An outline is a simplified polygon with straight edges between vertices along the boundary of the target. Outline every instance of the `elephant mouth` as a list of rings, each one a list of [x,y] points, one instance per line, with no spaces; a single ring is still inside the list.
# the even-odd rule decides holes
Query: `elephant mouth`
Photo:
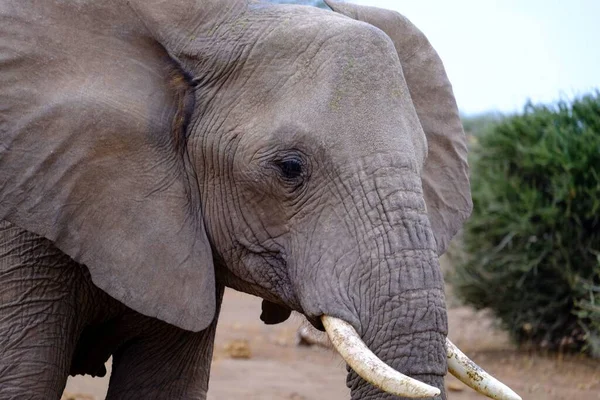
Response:
[[[310,316],[305,315],[305,317],[310,324],[316,329],[322,332],[326,332],[326,329],[323,320],[323,318],[327,318],[325,317],[318,318],[312,317],[308,317]],[[328,336],[330,336],[329,333]]]
[[[321,317],[322,323],[333,345],[351,368],[366,381],[386,392],[405,398],[419,398],[432,397],[440,395],[439,389],[407,376],[391,368],[376,356],[361,339],[355,329],[348,323],[340,319],[326,315]],[[501,400],[523,400],[515,392],[486,372],[460,351],[450,340],[446,339],[449,372],[471,388],[490,398]]]

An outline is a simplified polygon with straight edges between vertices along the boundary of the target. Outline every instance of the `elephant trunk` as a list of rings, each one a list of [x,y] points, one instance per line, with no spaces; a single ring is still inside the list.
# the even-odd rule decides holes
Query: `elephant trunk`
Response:
[[[444,384],[444,376],[447,370],[446,346],[447,322],[441,273],[435,252],[430,250],[422,250],[423,246],[414,246],[414,250],[402,250],[402,256],[395,255],[394,260],[383,263],[387,274],[378,271],[379,279],[371,284],[378,287],[374,300],[364,305],[370,310],[361,314],[368,316],[361,321],[361,337],[368,348],[387,365],[405,375],[433,387],[422,386],[421,390],[416,388],[405,392],[396,392],[408,397],[431,397],[439,393],[439,399],[445,399]],[[347,384],[351,389],[352,399],[398,399],[399,397],[389,394],[369,383],[359,375],[355,369],[351,369],[348,375]]]
[[[306,272],[311,280],[294,279],[306,315],[319,316],[333,343],[350,366],[347,382],[353,399],[372,400],[424,397],[445,399],[444,378],[448,369],[472,387],[483,388],[482,393],[497,399],[515,400],[519,397],[509,390],[496,391],[499,382],[488,378],[447,341],[448,330],[443,278],[438,259],[437,248],[422,193],[420,176],[408,167],[392,163],[403,174],[390,174],[390,168],[380,168],[376,162],[366,164],[365,172],[344,176],[345,187],[354,189],[340,195],[345,213],[339,213],[340,207],[323,207],[315,226],[311,225],[297,237],[298,252],[307,256],[306,264],[313,267]],[[311,252],[303,251],[307,231],[320,236],[309,240]],[[398,381],[390,382],[394,374]]]
[[[348,192],[339,194],[347,213],[339,213],[340,207],[324,208],[313,231],[319,233],[319,238],[310,240],[314,245],[307,254],[311,277],[319,289],[314,304],[315,292],[308,286],[300,286],[304,309],[308,315],[317,313],[305,305],[316,304],[321,315],[339,318],[352,325],[368,349],[390,367],[403,374],[439,389],[441,398],[445,398],[443,380],[447,371],[446,338],[448,332],[443,279],[436,250],[436,245],[422,193],[420,177],[414,166],[402,162],[400,157],[383,155],[364,163],[364,169],[355,174],[349,173],[342,179]],[[355,364],[348,375],[347,384],[351,389],[352,399],[378,399],[399,398],[383,392],[363,377]],[[371,364],[367,369],[380,368]]]
[[[340,318],[351,324],[367,347],[388,366],[403,374],[439,389],[439,399],[445,398],[443,380],[447,371],[446,338],[448,332],[443,279],[436,250],[436,245],[425,206],[418,174],[407,172],[407,167],[395,166],[403,175],[390,174],[388,168],[378,168],[373,162],[374,171],[366,177],[348,177],[344,180],[354,188],[360,188],[346,197],[348,214],[322,219],[330,223],[317,231],[323,234],[337,233],[339,242],[339,231],[327,230],[328,225],[352,227],[346,231],[350,236],[344,241],[354,247],[323,246],[323,251],[316,254],[320,262],[335,260],[335,277],[320,278],[319,282],[332,282],[334,295],[339,292],[336,288],[345,287],[347,292],[339,291],[349,306],[346,312],[337,311],[331,316]],[[354,366],[348,375],[347,384],[351,389],[352,399],[379,399],[398,398],[379,389]],[[437,390],[425,387],[419,398],[437,394]],[[362,212],[368,218],[357,218],[352,209]],[[327,273],[328,269],[321,267],[317,271]],[[332,307],[327,307],[323,311],[326,316]],[[399,391],[407,398],[412,393]],[[362,200],[363,193],[367,193],[367,201]],[[334,241],[324,239],[322,244]]]

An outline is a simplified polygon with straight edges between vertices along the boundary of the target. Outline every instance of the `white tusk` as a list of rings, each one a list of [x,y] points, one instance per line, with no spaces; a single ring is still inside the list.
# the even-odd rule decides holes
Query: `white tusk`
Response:
[[[449,372],[461,381],[478,392],[496,400],[522,400],[521,397],[505,385],[486,372],[472,361],[463,353],[448,339],[446,339],[448,363],[448,368]]]
[[[322,316],[321,320],[330,339],[336,349],[351,368],[366,381],[386,392],[402,397],[415,398],[433,397],[441,394],[439,389],[404,375],[390,367],[381,360],[367,347],[353,327],[345,321],[329,316]]]

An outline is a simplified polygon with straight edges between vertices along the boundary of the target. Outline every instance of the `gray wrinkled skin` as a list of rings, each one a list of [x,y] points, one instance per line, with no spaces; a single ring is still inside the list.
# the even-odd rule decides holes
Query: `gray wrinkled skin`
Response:
[[[442,276],[437,259],[471,210],[465,140],[452,92],[441,62],[425,38],[406,18],[388,11],[330,2],[333,11],[241,1],[151,1],[0,0],[0,399],[59,399],[69,373],[103,375],[103,362],[112,354],[114,361],[108,399],[205,399],[214,334],[224,285],[265,298],[261,318],[267,323],[280,323],[295,309],[316,325],[324,314],[348,320],[379,358],[400,371],[442,389],[446,366],[444,342],[447,332]],[[391,399],[349,371],[347,382],[353,399]]]

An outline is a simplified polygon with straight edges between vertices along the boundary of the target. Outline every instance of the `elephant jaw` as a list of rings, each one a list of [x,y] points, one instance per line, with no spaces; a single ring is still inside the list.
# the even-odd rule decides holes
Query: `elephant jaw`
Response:
[[[366,381],[384,391],[401,397],[414,398],[434,397],[440,394],[439,389],[402,374],[390,367],[377,357],[365,344],[351,325],[340,319],[329,316],[322,316],[321,319],[327,333],[333,345],[350,367],[361,377]],[[499,400],[521,400],[520,396],[479,367],[458,349],[450,340],[446,339],[448,362],[448,369],[456,377],[464,383],[479,392],[491,398]]]

